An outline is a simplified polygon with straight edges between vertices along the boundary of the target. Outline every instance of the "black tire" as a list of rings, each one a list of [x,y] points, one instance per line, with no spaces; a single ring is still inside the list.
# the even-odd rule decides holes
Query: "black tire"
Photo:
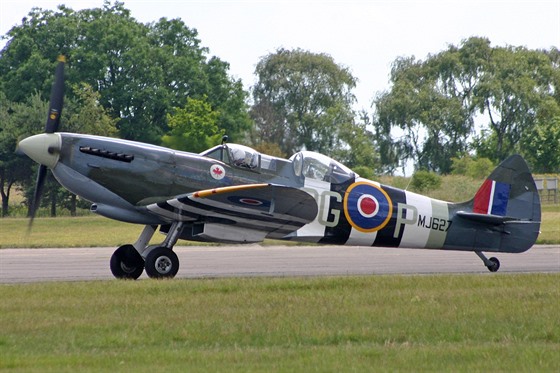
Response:
[[[150,251],[146,258],[145,267],[147,275],[151,278],[159,279],[175,277],[179,269],[179,260],[176,254],[170,249],[163,247],[157,247]]]
[[[116,250],[111,257],[110,262],[110,270],[117,279],[131,279],[135,280],[139,278],[144,269],[144,261],[142,257],[132,245],[123,245]]]
[[[490,260],[493,264],[486,267],[488,268],[490,272],[496,272],[498,271],[500,267],[500,263],[498,259],[494,257],[490,257],[492,258],[489,258],[489,262]]]

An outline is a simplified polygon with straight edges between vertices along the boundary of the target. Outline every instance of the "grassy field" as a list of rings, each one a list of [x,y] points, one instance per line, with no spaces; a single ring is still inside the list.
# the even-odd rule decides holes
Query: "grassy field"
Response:
[[[289,371],[449,371],[460,372],[483,371],[523,371],[558,372],[560,368],[560,274],[518,275],[393,276],[273,279],[263,278],[120,282],[110,281],[13,285],[0,285],[0,370],[4,372],[128,372]]]
[[[98,247],[103,246],[116,247],[122,244],[135,242],[142,229],[142,226],[129,224],[115,221],[94,215],[80,217],[36,218],[31,235],[27,235],[27,218],[8,218],[0,219],[0,248],[37,247]],[[537,242],[541,244],[560,244],[560,205],[543,205],[541,233]],[[162,242],[163,236],[157,233],[153,239],[153,243]],[[189,243],[186,241],[180,241],[181,246]]]
[[[57,218],[44,218],[48,213],[48,209],[41,209],[35,222],[33,231],[31,235],[27,235],[27,221],[24,217],[26,210],[23,205],[24,197],[19,192],[14,192],[11,198],[11,209],[18,218],[0,218],[0,248],[35,247],[82,247],[117,246],[135,241],[142,230],[141,226],[117,222],[94,215],[85,210],[79,212],[81,216],[74,218],[65,215],[67,211],[58,211],[64,216]],[[447,201],[461,202],[472,198],[483,181],[460,175],[446,175],[441,178],[441,186],[435,190],[424,192],[427,196]],[[542,221],[541,232],[537,244],[560,244],[560,204],[543,204],[542,209]],[[410,178],[383,176],[378,179],[383,184],[390,185],[403,189],[409,189]],[[154,243],[161,242],[163,236],[156,234],[153,239]],[[182,245],[189,244],[181,240]]]

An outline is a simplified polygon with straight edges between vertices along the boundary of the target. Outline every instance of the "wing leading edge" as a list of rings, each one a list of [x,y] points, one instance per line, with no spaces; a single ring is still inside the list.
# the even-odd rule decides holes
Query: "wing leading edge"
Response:
[[[166,201],[148,205],[147,208],[150,212],[170,221],[184,221],[190,226],[191,232],[181,235],[194,239],[198,238],[211,241],[238,242],[258,242],[266,237],[273,238],[283,237],[315,219],[318,209],[315,199],[307,192],[291,187],[269,184],[249,184],[204,190],[184,195]]]

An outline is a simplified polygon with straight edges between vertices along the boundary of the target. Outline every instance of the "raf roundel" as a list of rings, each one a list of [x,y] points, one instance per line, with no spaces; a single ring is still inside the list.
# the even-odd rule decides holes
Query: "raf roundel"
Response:
[[[370,183],[362,182],[358,182],[351,185],[347,190],[344,199],[344,212],[347,219],[351,226],[360,231],[365,232],[375,232],[385,227],[391,218],[393,206],[390,198],[386,192],[378,186]]]

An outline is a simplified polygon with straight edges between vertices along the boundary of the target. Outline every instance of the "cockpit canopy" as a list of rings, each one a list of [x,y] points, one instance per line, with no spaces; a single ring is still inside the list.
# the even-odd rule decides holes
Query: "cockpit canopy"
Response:
[[[203,156],[215,159],[236,167],[259,172],[263,171],[268,172],[278,172],[277,167],[278,164],[286,164],[292,163],[293,171],[296,176],[334,183],[336,184],[343,183],[357,176],[354,172],[345,166],[331,158],[322,154],[310,151],[302,151],[295,154],[288,161],[286,160],[263,154],[249,147],[238,144],[228,143],[230,144],[218,145],[200,154]]]
[[[292,161],[294,172],[297,176],[304,176],[304,177],[328,182],[337,184],[342,183],[356,177],[355,173],[351,170],[337,161],[322,154],[310,151],[302,151],[293,155],[290,159]]]
[[[201,153],[201,155],[219,160],[225,163],[238,167],[253,170],[263,169],[267,170],[274,171],[276,166],[275,161],[275,157],[270,156],[260,153],[254,149],[243,145],[230,143],[226,145],[220,145]]]
[[[259,163],[259,157],[260,153],[253,149],[249,147],[237,144],[228,144],[229,156],[232,164],[239,167],[245,167],[251,169],[258,167]]]

